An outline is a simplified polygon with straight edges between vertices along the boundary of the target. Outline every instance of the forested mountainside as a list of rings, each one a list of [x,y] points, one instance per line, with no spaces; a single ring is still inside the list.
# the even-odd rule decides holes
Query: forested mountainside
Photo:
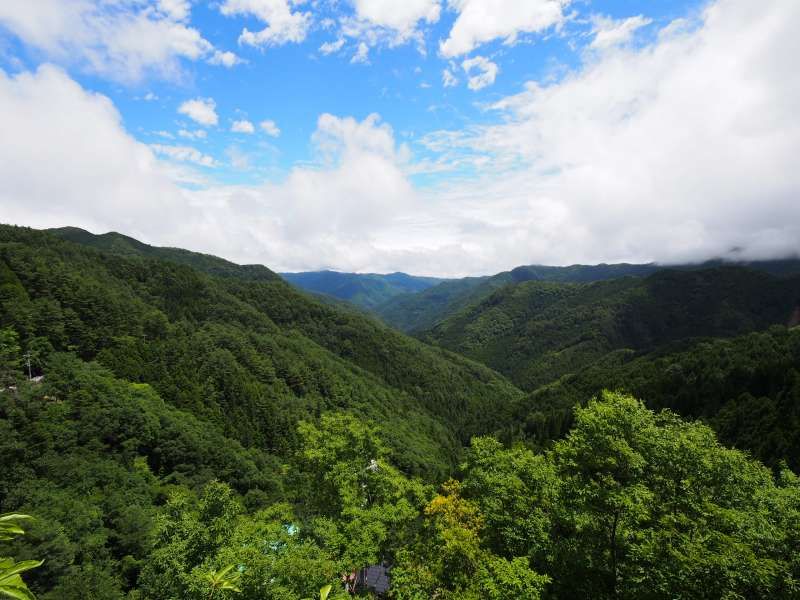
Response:
[[[748,451],[764,463],[774,467],[785,461],[796,471],[800,470],[800,327],[773,326],[769,329],[728,339],[712,338],[669,345],[644,355],[628,349],[611,352],[592,364],[536,389],[514,410],[509,437],[526,439],[541,447],[566,434],[572,426],[573,408],[606,389],[622,390],[642,399],[650,407],[656,409],[668,408],[688,418],[701,418],[713,427],[723,443]]]
[[[315,272],[281,273],[282,277],[293,285],[309,292],[326,295],[349,302],[360,308],[371,310],[397,296],[421,292],[444,281],[439,278],[414,276],[399,272],[388,274],[368,274],[346,273],[331,271],[317,271]]]
[[[418,293],[398,296],[385,302],[374,309],[382,320],[403,331],[414,332],[426,330],[445,318],[481,301],[497,290],[507,285],[529,281],[590,282],[629,276],[643,276],[654,272],[660,268],[652,264],[576,265],[565,267],[541,266],[537,265],[518,267],[509,271],[486,277],[471,277],[446,281]]]
[[[574,265],[566,267],[538,266],[523,266],[491,276],[448,280],[421,292],[397,296],[374,308],[374,312],[385,322],[401,330],[417,334],[430,329],[447,318],[483,301],[500,288],[529,281],[540,281],[570,283],[589,283],[628,277],[644,277],[665,269],[690,271],[726,266],[738,266],[780,276],[800,275],[800,260],[794,259],[750,262],[737,262],[709,261],[699,264],[673,265],[668,267],[655,264],[626,264]]]
[[[695,335],[731,336],[775,324],[797,301],[797,281],[729,268],[582,284],[526,282],[504,287],[481,307],[537,324],[522,350],[540,350],[569,375],[523,392],[494,370],[445,349],[425,345],[360,314],[331,307],[289,286],[266,267],[244,267],[192,252],[146,246],[123,236],[87,236],[67,230],[76,243],[46,232],[2,225],[0,236],[0,513],[31,514],[22,537],[0,520],[0,558],[0,576],[24,565],[24,580],[41,600],[299,600],[331,584],[330,600],[350,597],[339,584],[340,573],[385,561],[392,566],[390,597],[402,600],[712,598],[795,598],[800,592],[800,479],[781,462],[797,467],[798,330],[780,327],[727,340],[695,341]],[[466,354],[493,348],[493,318],[471,317],[434,331],[473,341]],[[721,445],[711,427],[650,409],[663,407],[708,420],[731,449]],[[636,392],[649,406],[620,393],[597,393],[606,388]],[[38,381],[27,381],[27,358]],[[523,444],[504,445],[486,434]],[[751,450],[767,467],[740,451]]]
[[[156,247],[145,244],[133,238],[114,232],[96,235],[82,229],[73,227],[65,227],[46,230],[63,239],[101,250],[108,253],[124,257],[148,257],[187,265],[212,275],[227,277],[239,277],[253,280],[274,281],[280,279],[279,275],[262,265],[238,265],[218,257],[177,248]]]
[[[5,226],[0,231],[4,322],[48,352],[69,350],[86,360],[96,359],[123,379],[151,384],[168,403],[188,409],[223,426],[234,438],[272,450],[291,448],[298,419],[332,408],[354,411],[386,422],[387,435],[396,438],[394,448],[419,468],[446,473],[455,457],[456,437],[463,441],[494,426],[486,416],[487,407],[495,419],[502,419],[509,401],[520,395],[514,387],[485,367],[403,336],[373,320],[326,306],[295,290],[280,279],[225,267],[226,277],[213,277],[170,261],[99,252],[57,239],[50,234]],[[210,263],[180,252],[184,262]]]
[[[787,325],[800,304],[800,276],[780,277],[742,267],[719,267],[697,271],[663,270],[643,279],[630,277],[587,284],[571,284],[531,281],[502,288],[484,300],[446,319],[421,337],[494,367],[524,389],[531,391],[564,375],[580,371],[613,350],[626,348],[641,352],[651,351],[665,344],[697,337],[729,337],[766,328],[774,324]]]

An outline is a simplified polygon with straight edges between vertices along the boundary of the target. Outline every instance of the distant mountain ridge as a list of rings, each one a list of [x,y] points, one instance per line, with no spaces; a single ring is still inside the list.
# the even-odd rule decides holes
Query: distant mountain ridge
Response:
[[[363,309],[374,309],[397,296],[405,294],[413,294],[421,292],[445,281],[441,278],[415,276],[400,272],[385,274],[366,274],[341,272],[328,270],[309,272],[287,273],[279,274],[288,282],[306,291],[332,297],[349,302]]]
[[[574,265],[563,267],[537,265],[521,266],[492,276],[463,278],[446,281],[418,293],[398,296],[377,307],[374,311],[383,321],[403,331],[411,333],[426,331],[459,312],[481,302],[503,287],[533,281],[542,281],[560,283],[591,283],[629,277],[643,278],[664,270],[693,271],[723,266],[739,266],[777,276],[787,276],[800,274],[800,259],[789,258],[766,261],[736,261],[712,260],[697,264],[675,265],[663,265],[655,263],[637,264],[624,263],[589,265]]]
[[[772,325],[789,325],[800,304],[800,275],[781,277],[759,270],[738,266],[718,266],[706,269],[662,269],[646,277],[626,277],[586,283],[568,283],[534,280],[503,286],[480,301],[450,315],[428,330],[418,334],[422,339],[481,362],[505,375],[524,390],[531,391],[570,373],[577,373],[610,352],[622,349],[648,353],[666,344],[703,337],[731,337],[765,329]]]

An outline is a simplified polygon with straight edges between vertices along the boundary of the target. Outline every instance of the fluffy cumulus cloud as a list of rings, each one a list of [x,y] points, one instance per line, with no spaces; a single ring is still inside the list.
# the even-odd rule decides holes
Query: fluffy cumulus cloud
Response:
[[[265,26],[262,30],[254,32],[244,28],[239,38],[239,43],[259,47],[283,45],[287,43],[298,43],[304,41],[312,22],[312,13],[293,10],[293,4],[301,4],[287,0],[224,0],[220,6],[222,14],[228,16],[252,16],[263,22]]]
[[[403,39],[410,37],[415,31],[419,22],[434,23],[439,20],[440,12],[439,0],[406,0],[399,2],[392,0],[353,0],[357,18],[376,26],[393,30]]]
[[[651,24],[653,20],[640,15],[624,19],[616,20],[607,17],[597,16],[593,18],[593,31],[594,37],[590,45],[591,48],[600,50],[624,44],[629,42],[635,32],[639,29]]]
[[[495,81],[499,68],[496,64],[481,55],[462,61],[462,68],[468,77],[468,88],[474,91],[477,91],[493,84]]]
[[[279,269],[304,268],[323,261],[353,268],[371,261],[386,223],[401,214],[416,195],[402,169],[408,150],[395,144],[392,129],[373,115],[362,121],[330,115],[321,116],[312,142],[317,160],[312,164],[293,168],[283,181],[261,186],[219,186],[204,182],[201,189],[185,189],[175,182],[203,183],[171,164],[210,163],[201,152],[186,146],[146,146],[124,130],[119,113],[107,97],[88,92],[57,67],[45,66],[34,72],[11,77],[0,71],[0,129],[17,142],[0,145],[0,211],[4,221],[46,228],[70,224],[96,231],[121,230],[150,243],[175,245],[202,250],[244,262],[259,262]]]
[[[197,99],[188,100],[182,103],[178,109],[179,113],[185,115],[199,124],[205,126],[212,126],[218,124],[218,116],[216,112],[216,102],[211,98],[195,98]]]
[[[452,238],[475,244],[489,265],[504,256],[509,263],[614,260],[644,260],[679,261],[721,256],[758,258],[800,251],[800,171],[793,165],[800,150],[800,128],[796,108],[800,103],[800,78],[795,57],[800,55],[800,42],[795,30],[800,20],[800,3],[779,1],[720,0],[708,6],[695,26],[666,26],[654,46],[630,48],[593,58],[582,69],[551,85],[529,83],[526,90],[495,105],[504,122],[469,132],[443,132],[440,139],[476,161],[482,175],[476,180],[451,185],[440,195],[457,200],[463,214],[471,214],[474,227],[461,230]]]
[[[424,28],[439,21],[441,10],[440,0],[405,0],[399,3],[392,0],[349,0],[353,10],[352,14],[340,15],[338,22],[338,41],[324,44],[321,50],[325,55],[338,51],[348,38],[358,43],[354,63],[365,63],[369,49],[377,46],[396,47],[410,42],[415,44],[422,54],[426,53],[424,34]]]
[[[106,97],[87,92],[60,70],[51,66],[44,66],[34,73],[24,73],[11,77],[0,71],[0,126],[6,139],[14,139],[14,144],[0,144],[0,211],[3,221],[45,227],[74,224],[99,230],[114,228],[147,238],[164,233],[178,223],[185,204],[184,193],[173,184],[167,172],[149,147],[138,142],[123,130],[119,113]],[[161,210],[162,218],[154,218]]]
[[[26,43],[42,52],[49,60],[67,65],[75,65],[108,78],[126,83],[135,83],[149,75],[175,80],[182,76],[181,60],[193,61],[209,57],[212,63],[218,55],[229,61],[228,54],[215,49],[189,22],[190,4],[188,0],[159,0],[155,2],[136,0],[3,0],[0,4],[0,25],[13,33]]]
[[[16,143],[0,145],[0,213],[5,221],[41,226],[73,224],[99,231],[118,229],[154,243],[182,246],[284,270],[330,267],[370,271],[396,270],[447,275],[495,272],[519,264],[642,260],[681,261],[719,256],[760,258],[800,251],[800,172],[795,163],[800,151],[800,76],[798,72],[800,3],[785,1],[718,0],[707,7],[696,24],[664,27],[649,46],[621,45],[614,52],[587,53],[585,64],[556,82],[530,83],[519,93],[496,102],[480,126],[436,133],[425,140],[436,158],[416,162],[409,148],[398,142],[391,127],[374,114],[363,120],[323,114],[311,139],[314,160],[294,166],[283,179],[257,185],[198,184],[186,174],[192,162],[143,145],[126,132],[111,101],[88,92],[53,66],[11,77],[0,72],[0,130]],[[415,173],[451,168],[453,173],[420,187],[413,185]]]
[[[245,119],[234,121],[231,126],[231,131],[237,133],[252,134],[256,131],[253,123]]]
[[[234,53],[229,51],[224,51],[215,50],[208,60],[209,64],[223,66],[227,68],[231,68],[236,65],[246,62]]]
[[[279,128],[276,123],[272,120],[264,120],[260,122],[259,126],[264,133],[271,137],[279,137],[281,133]]]
[[[449,0],[448,8],[458,14],[448,37],[440,43],[440,53],[446,57],[454,57],[467,54],[480,45],[499,38],[504,39],[506,43],[514,43],[520,33],[535,33],[544,31],[551,27],[560,25],[565,19],[564,10],[571,0]]]

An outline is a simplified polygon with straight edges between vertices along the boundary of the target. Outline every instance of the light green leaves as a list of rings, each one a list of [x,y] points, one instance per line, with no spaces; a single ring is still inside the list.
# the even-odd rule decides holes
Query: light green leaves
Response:
[[[44,561],[24,561],[16,563],[10,558],[0,559],[0,598],[7,597],[22,600],[34,600],[34,596],[29,590],[20,576],[21,573],[38,567],[42,565]]]
[[[12,598],[16,600],[34,600],[34,596],[21,578],[20,574],[27,571],[41,566],[44,561],[36,561],[32,560],[17,562],[10,558],[0,558],[0,598]],[[17,524],[21,521],[31,519],[29,515],[14,513],[0,514],[0,541],[7,541],[18,535],[24,535],[24,530]]]
[[[14,513],[7,513],[0,515],[0,541],[7,541],[18,535],[23,535],[24,531],[18,524],[20,521],[33,519],[29,515]]]
[[[233,571],[235,565],[229,564],[221,569],[211,571],[205,574],[204,578],[208,585],[210,590],[209,599],[214,597],[215,592],[220,591],[230,591],[238,593],[241,591],[237,586],[242,573]]]
[[[329,584],[320,589],[319,594],[319,599],[322,600],[327,600],[330,594],[332,589],[332,585]],[[303,599],[306,600],[313,600],[311,599]]]

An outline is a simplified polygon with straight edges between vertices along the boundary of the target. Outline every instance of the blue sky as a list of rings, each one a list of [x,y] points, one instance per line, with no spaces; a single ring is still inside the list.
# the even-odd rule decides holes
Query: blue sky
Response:
[[[742,114],[783,116],[784,103],[794,92],[795,73],[779,71],[794,48],[788,32],[769,29],[797,25],[798,12],[791,0],[768,0],[756,11],[743,0],[692,1],[584,0],[214,0],[6,0],[0,8],[0,64],[7,90],[9,126],[19,127],[21,89],[55,123],[40,135],[52,135],[65,121],[86,119],[85,136],[62,150],[77,165],[63,185],[86,186],[88,198],[71,204],[37,197],[35,214],[24,195],[45,194],[28,180],[0,192],[0,207],[20,222],[39,226],[70,223],[95,228],[121,229],[155,243],[180,244],[246,262],[263,262],[280,269],[406,270],[445,275],[486,273],[524,263],[617,260],[697,260],[736,251],[755,257],[796,251],[782,212],[796,182],[777,180],[769,220],[744,210],[735,224],[719,218],[719,208],[732,200],[755,211],[770,200],[742,195],[771,171],[737,150],[727,161],[748,161],[736,176],[717,171],[716,166],[685,176],[685,186],[665,191],[659,181],[666,169],[680,171],[717,152],[733,152],[729,136]],[[783,163],[795,140],[776,142],[771,125],[760,120],[751,127],[775,165]],[[119,159],[144,153],[142,173],[108,172],[87,158],[95,152]],[[713,128],[708,119],[732,93],[751,102]],[[754,81],[750,73],[775,58],[778,66]],[[64,94],[78,114],[63,113],[56,94]],[[112,140],[109,148],[80,148],[94,140]],[[112,192],[95,196],[92,175]],[[650,232],[654,213],[666,224]],[[663,137],[661,155],[650,145]],[[40,140],[56,149],[64,140]],[[143,210],[147,202],[170,210]],[[45,163],[48,174],[64,169]],[[131,180],[146,182],[138,193]],[[88,122],[95,109],[104,115]]]

